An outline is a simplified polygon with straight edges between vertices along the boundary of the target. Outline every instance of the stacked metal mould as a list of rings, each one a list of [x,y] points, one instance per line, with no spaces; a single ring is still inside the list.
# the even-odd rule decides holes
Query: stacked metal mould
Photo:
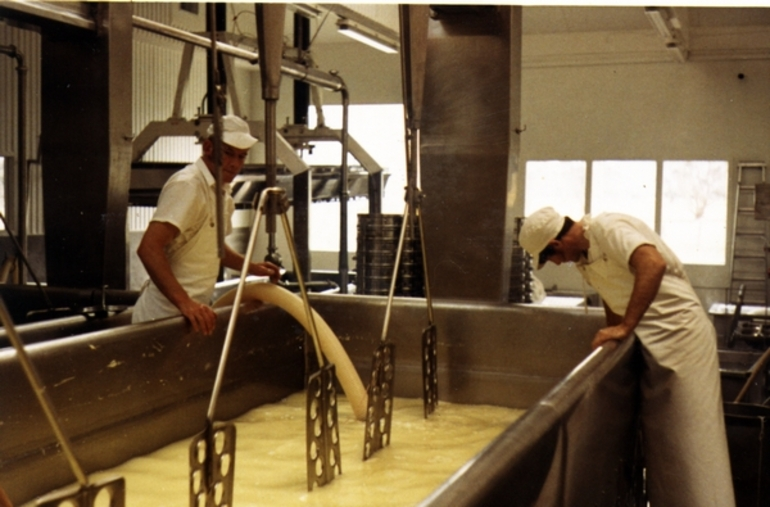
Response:
[[[359,214],[357,227],[356,288],[357,294],[374,295],[388,295],[397,254],[399,238],[404,217],[396,214]],[[422,255],[422,251],[419,236],[419,223],[415,219],[412,238],[406,237],[395,288],[395,296],[418,297],[425,297]]]
[[[523,224],[524,217],[517,217],[515,227],[515,238],[513,243],[510,275],[509,298],[509,302],[516,303],[529,303],[533,302],[533,273],[532,258],[523,248],[518,241],[518,234]]]

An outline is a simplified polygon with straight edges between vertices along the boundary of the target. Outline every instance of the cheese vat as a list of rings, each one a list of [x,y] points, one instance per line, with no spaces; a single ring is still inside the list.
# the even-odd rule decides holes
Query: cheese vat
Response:
[[[590,338],[603,321],[602,311],[521,305],[436,301],[433,308],[438,334],[439,399],[455,403],[486,404],[528,409],[526,413],[420,504],[426,506],[488,505],[503,498],[509,505],[588,505],[615,505],[618,499],[633,496],[637,474],[635,449],[638,352],[632,341],[591,353]],[[196,434],[203,428],[230,309],[219,308],[217,332],[208,338],[188,331],[182,317],[137,325],[124,325],[32,344],[26,348],[46,385],[82,467],[90,474]],[[303,389],[306,372],[304,329],[279,307],[246,303],[240,312],[217,410],[217,420],[229,420],[261,404],[274,402]],[[0,349],[0,484],[17,505],[72,482],[72,475],[11,348]],[[372,355],[380,340],[386,302],[385,297],[313,294],[310,303],[335,332],[363,380],[369,377]],[[388,337],[396,346],[395,395],[403,397],[421,397],[420,335],[428,320],[424,298],[396,298]]]

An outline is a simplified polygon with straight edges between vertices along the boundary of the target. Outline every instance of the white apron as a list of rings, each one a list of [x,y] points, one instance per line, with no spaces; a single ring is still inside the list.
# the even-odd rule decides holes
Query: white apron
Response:
[[[627,262],[636,246],[652,243],[663,256],[668,266],[657,296],[634,331],[642,345],[645,364],[641,380],[642,398],[641,416],[645,444],[644,451],[647,470],[647,486],[651,507],[731,507],[735,506],[725,428],[715,330],[690,284],[679,261],[658,236],[640,221],[624,215],[604,214],[592,219],[586,216],[583,221],[590,244],[587,261],[576,265],[587,282],[596,289],[613,312],[623,316],[630,296],[634,279]]]

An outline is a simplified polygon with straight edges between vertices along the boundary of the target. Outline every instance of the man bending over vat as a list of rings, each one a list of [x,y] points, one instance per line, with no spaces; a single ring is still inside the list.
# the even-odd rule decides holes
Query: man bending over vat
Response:
[[[216,316],[210,304],[220,265],[217,242],[216,215],[216,191],[213,125],[208,130],[209,137],[202,142],[202,156],[195,162],[172,175],[161,190],[156,211],[140,242],[137,253],[149,275],[133,311],[132,323],[141,322],[181,314],[188,320],[194,330],[208,335],[214,331]],[[234,209],[234,202],[230,192],[230,184],[242,169],[250,148],[258,141],[250,135],[248,124],[238,116],[226,115],[222,117],[222,139],[221,172],[225,205],[226,235],[232,231],[231,219]],[[274,283],[280,276],[279,267],[269,262],[249,263],[249,274],[271,277]],[[244,257],[225,245],[222,265],[240,271],[243,265]]]
[[[623,340],[635,333],[641,343],[646,366],[641,380],[642,396],[641,412],[648,495],[651,507],[730,507],[735,505],[723,413],[715,331],[691,285],[681,262],[659,236],[641,221],[628,215],[608,213],[584,217],[578,222],[560,215],[553,208],[545,207],[526,218],[518,241],[536,261],[539,270],[548,260],[558,265],[567,262],[573,263],[587,282],[596,289],[603,301],[608,325],[597,332],[591,345],[595,348],[613,340]]]

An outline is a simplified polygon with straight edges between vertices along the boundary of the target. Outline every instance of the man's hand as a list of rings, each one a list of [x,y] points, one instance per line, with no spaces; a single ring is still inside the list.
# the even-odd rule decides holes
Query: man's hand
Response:
[[[613,340],[617,341],[621,341],[628,337],[632,332],[626,326],[622,325],[611,326],[600,329],[596,334],[591,344],[593,349],[595,349],[609,341]]]
[[[250,266],[249,272],[254,275],[261,276],[269,276],[272,283],[277,283],[281,276],[281,272],[280,267],[270,262],[263,262],[259,263],[252,263]]]
[[[207,305],[199,303],[191,299],[187,302],[179,307],[181,312],[191,325],[194,331],[199,332],[205,335],[211,335],[214,330],[216,322],[216,315],[212,308]]]

